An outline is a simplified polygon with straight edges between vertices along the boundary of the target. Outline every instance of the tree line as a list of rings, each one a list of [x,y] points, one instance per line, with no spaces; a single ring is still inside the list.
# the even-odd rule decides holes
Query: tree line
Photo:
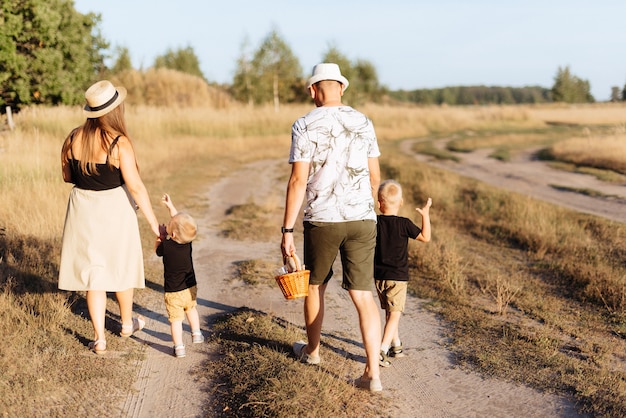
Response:
[[[4,0],[0,8],[0,110],[8,106],[14,109],[33,104],[55,105],[60,104],[75,105],[83,102],[83,91],[94,81],[133,69],[129,49],[118,46],[110,57],[110,44],[103,38],[99,26],[102,16],[92,13],[82,14],[75,10],[72,0]],[[469,105],[561,102],[574,103],[594,102],[589,82],[574,75],[568,67],[559,67],[552,88],[539,87],[457,86],[441,88],[391,91],[380,84],[375,66],[370,61],[362,59],[351,60],[335,46],[331,46],[322,54],[321,61],[338,63],[351,84],[344,97],[345,103],[352,105],[387,100],[425,104]],[[243,42],[231,84],[220,86],[236,100],[251,105],[272,103],[277,110],[282,103],[307,102],[309,98],[304,88],[305,78],[299,60],[277,29],[272,29],[254,50],[247,40]],[[166,68],[197,76],[207,83],[217,86],[206,79],[200,68],[200,62],[192,46],[169,50],[155,59],[152,68]],[[626,100],[626,83],[623,88],[612,87],[611,100]],[[105,64],[105,58],[114,58],[110,67]]]
[[[522,88],[510,87],[486,86],[481,85],[479,86],[455,86],[433,89],[401,90],[390,92],[390,96],[397,100],[422,104],[428,104],[469,105],[504,104],[543,103],[552,102],[552,97],[550,89],[538,86],[520,87]]]

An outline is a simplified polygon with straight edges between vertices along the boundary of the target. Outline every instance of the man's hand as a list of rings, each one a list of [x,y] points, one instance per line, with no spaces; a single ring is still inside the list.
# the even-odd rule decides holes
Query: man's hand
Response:
[[[295,254],[296,250],[294,242],[293,233],[284,233],[282,239],[281,245],[281,249],[283,257],[284,258],[291,256]]]

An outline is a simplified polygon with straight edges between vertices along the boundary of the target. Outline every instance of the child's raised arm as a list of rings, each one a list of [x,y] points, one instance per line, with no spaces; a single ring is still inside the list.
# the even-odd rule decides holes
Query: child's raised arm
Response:
[[[431,238],[431,225],[430,221],[429,210],[432,204],[432,199],[429,197],[426,203],[423,208],[416,208],[416,211],[420,213],[422,217],[422,223],[421,232],[416,239],[423,242],[429,242]]]
[[[166,193],[165,193],[162,198],[162,203],[169,209],[170,215],[171,217],[175,216],[178,212],[172,202],[170,196]]]

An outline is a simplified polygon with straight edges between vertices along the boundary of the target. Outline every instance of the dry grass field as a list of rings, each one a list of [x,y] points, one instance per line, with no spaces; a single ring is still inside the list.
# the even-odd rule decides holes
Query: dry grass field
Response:
[[[384,178],[395,178],[406,187],[406,208],[414,207],[430,195],[437,204],[437,221],[433,220],[434,238],[431,245],[412,250],[413,292],[432,301],[431,308],[441,314],[450,325],[451,348],[461,366],[575,397],[583,411],[596,416],[625,416],[626,408],[626,226],[557,207],[493,188],[440,170],[425,170],[397,149],[400,139],[451,136],[458,151],[482,147],[506,150],[540,145],[553,160],[626,175],[626,106],[617,103],[580,106],[520,106],[464,107],[366,106],[362,109],[375,123],[384,158],[380,159]],[[56,290],[60,240],[69,186],[61,181],[60,147],[69,130],[82,122],[80,108],[70,108],[28,108],[15,116],[16,130],[0,132],[0,310],[0,331],[7,342],[0,352],[0,413],[6,416],[28,416],[45,409],[53,416],[85,416],[109,397],[128,391],[133,382],[126,369],[140,355],[130,347],[114,367],[82,353],[91,335],[90,323],[84,315],[84,296]],[[265,158],[286,158],[291,123],[311,106],[284,106],[278,114],[271,108],[250,108],[232,105],[217,108],[127,106],[128,125],[137,151],[141,173],[155,203],[164,190],[176,190],[181,199],[196,205],[204,204],[193,192],[245,163]],[[240,391],[256,390],[244,385],[246,365],[242,362],[229,383]],[[220,327],[243,327],[236,316]],[[123,343],[111,338],[109,346],[124,352]],[[147,258],[147,275],[157,270]],[[148,226],[140,219],[143,237]],[[144,242],[147,254],[154,243]],[[247,328],[246,332],[268,332]],[[112,393],[101,394],[104,386]],[[271,365],[271,349],[266,362]],[[106,382],[117,381],[113,388]]]

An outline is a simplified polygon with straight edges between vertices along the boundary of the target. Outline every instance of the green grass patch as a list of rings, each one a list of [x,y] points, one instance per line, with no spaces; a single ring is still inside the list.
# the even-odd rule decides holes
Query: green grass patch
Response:
[[[226,211],[227,218],[220,224],[223,236],[233,239],[242,240],[266,240],[270,237],[275,236],[278,242],[278,231],[276,217],[278,216],[279,208],[270,209],[261,207],[253,201],[242,204],[233,206]]]
[[[506,162],[511,160],[511,153],[509,149],[504,148],[500,148],[498,149],[497,149],[489,155],[492,158],[496,159],[500,161]]]
[[[461,159],[455,155],[447,150],[438,148],[434,146],[433,142],[429,141],[427,142],[419,142],[413,145],[413,151],[421,154],[430,156],[435,158],[438,160],[449,160],[457,162]]]
[[[556,190],[570,192],[592,197],[598,197],[610,199],[619,198],[619,196],[605,194],[599,191],[587,188],[579,188],[559,185],[551,184],[549,186]]]
[[[253,284],[273,282],[274,271],[277,267],[276,263],[269,262],[265,260],[244,260],[236,263],[236,272],[235,274],[236,278],[243,280],[243,282],[249,285],[255,285]]]

